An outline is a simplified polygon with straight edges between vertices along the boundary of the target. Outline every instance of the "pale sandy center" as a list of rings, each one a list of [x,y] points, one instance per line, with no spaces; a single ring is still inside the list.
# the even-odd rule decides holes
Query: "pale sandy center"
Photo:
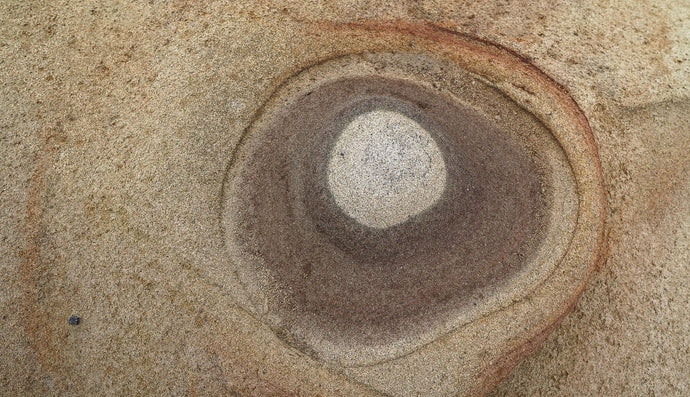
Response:
[[[341,132],[331,152],[327,171],[328,186],[338,206],[348,215],[360,223],[373,228],[387,228],[401,223],[433,206],[441,196],[446,186],[446,167],[441,152],[431,135],[414,120],[398,112],[386,110],[375,110],[355,117]]]

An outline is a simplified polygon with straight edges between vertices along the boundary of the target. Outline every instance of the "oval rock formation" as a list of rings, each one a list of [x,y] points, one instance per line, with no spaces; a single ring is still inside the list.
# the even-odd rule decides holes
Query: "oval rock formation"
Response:
[[[578,202],[576,182],[565,152],[542,122],[490,84],[452,63],[420,54],[376,53],[347,56],[313,66],[293,77],[273,95],[234,153],[224,187],[223,219],[232,269],[247,293],[246,309],[267,325],[286,343],[320,360],[347,366],[370,365],[404,355],[455,329],[512,304],[549,275],[565,255],[576,227]]]

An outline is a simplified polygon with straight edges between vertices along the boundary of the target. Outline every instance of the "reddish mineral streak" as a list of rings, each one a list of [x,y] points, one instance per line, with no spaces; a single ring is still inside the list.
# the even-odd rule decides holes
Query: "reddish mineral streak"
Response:
[[[44,176],[50,164],[50,160],[55,149],[53,141],[61,128],[59,122],[55,127],[47,128],[45,133],[40,133],[37,137],[40,147],[35,156],[36,160],[36,168],[29,182],[25,230],[27,241],[26,249],[22,252],[23,260],[19,273],[20,281],[23,285],[23,299],[21,304],[24,325],[29,342],[38,361],[45,369],[61,373],[58,363],[59,355],[56,344],[52,340],[55,336],[46,322],[47,318],[40,304],[40,282],[45,270],[42,265],[41,252],[41,239],[44,234],[42,219],[45,204],[44,199]],[[55,380],[62,382],[61,378]]]

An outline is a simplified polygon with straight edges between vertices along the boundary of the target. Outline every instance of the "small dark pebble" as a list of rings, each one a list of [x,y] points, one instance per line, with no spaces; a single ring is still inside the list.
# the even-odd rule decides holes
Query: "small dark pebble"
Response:
[[[76,316],[71,316],[69,319],[69,324],[72,325],[78,325],[80,322],[80,317]]]

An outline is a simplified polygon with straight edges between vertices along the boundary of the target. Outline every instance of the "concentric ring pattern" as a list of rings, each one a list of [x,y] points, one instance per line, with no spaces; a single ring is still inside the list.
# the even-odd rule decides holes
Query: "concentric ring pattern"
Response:
[[[564,151],[552,134],[539,120],[485,81],[448,61],[420,54],[376,53],[343,57],[316,65],[293,77],[275,93],[234,154],[224,188],[223,219],[229,256],[247,295],[247,309],[291,345],[315,357],[347,365],[361,365],[395,357],[420,346],[457,327],[496,310],[525,295],[533,284],[544,279],[565,254],[578,215],[575,181]],[[350,165],[350,186],[333,187],[334,163],[354,155],[337,145],[354,125],[372,130],[359,135],[366,154]],[[358,199],[364,209],[356,216],[342,201],[343,194],[357,191],[366,181],[371,196]],[[430,191],[429,182],[440,192],[425,208],[404,214],[406,204]],[[425,171],[411,179],[401,175],[413,173],[401,155],[417,149],[419,157],[409,161],[431,171],[436,163],[444,173]],[[421,153],[408,139],[421,140],[428,133],[441,156],[432,161],[428,152]],[[392,202],[370,186],[380,186],[409,192]],[[371,172],[392,167],[371,183]],[[406,131],[401,125],[415,125],[419,132]],[[388,144],[372,149],[377,139]],[[396,222],[380,223],[389,218]]]

